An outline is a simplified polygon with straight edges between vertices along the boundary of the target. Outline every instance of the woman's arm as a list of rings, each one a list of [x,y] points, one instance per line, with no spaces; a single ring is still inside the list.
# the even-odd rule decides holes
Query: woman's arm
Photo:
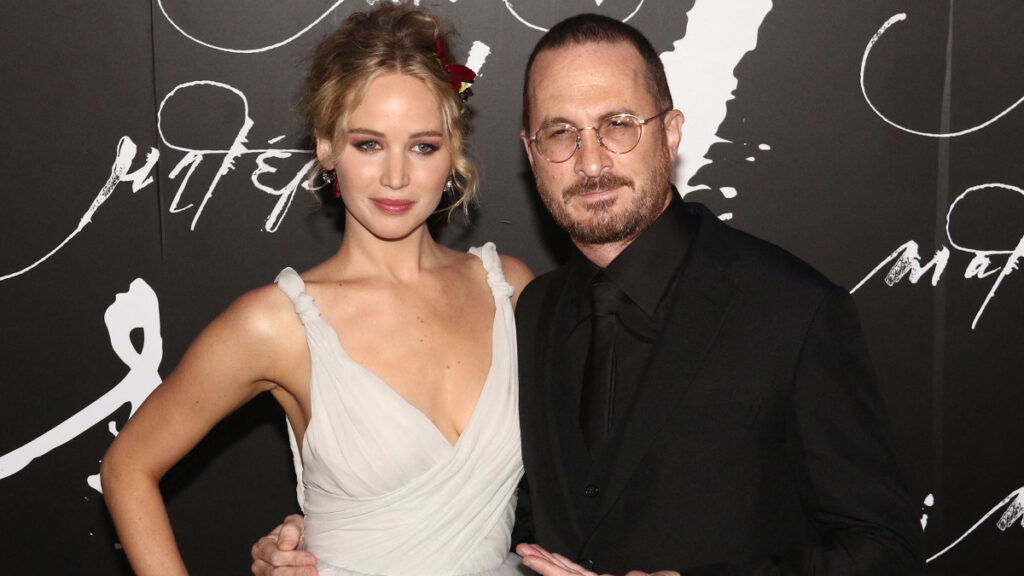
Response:
[[[281,313],[291,311],[286,298],[272,286],[247,293],[210,324],[195,340],[175,370],[149,397],[124,427],[106,453],[101,466],[101,479],[106,502],[131,565],[138,575],[187,574],[176,544],[158,484],[163,475],[195,446],[218,421],[261,392],[275,388],[273,377],[282,370],[281,343],[290,341],[291,332],[302,329],[295,316]]]

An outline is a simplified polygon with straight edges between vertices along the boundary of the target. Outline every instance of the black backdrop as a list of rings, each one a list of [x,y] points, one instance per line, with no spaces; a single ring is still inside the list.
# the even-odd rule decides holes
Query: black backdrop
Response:
[[[456,56],[476,55],[474,151],[483,165],[484,195],[470,223],[450,225],[438,232],[445,242],[460,249],[489,240],[543,272],[564,257],[567,245],[536,201],[518,137],[521,67],[542,29],[572,12],[593,11],[628,20],[650,36],[666,63],[676,103],[688,115],[677,185],[739,227],[780,244],[855,291],[914,498],[920,503],[932,574],[1017,574],[1024,563],[1024,405],[1020,258],[1024,255],[1024,135],[1024,74],[1024,4],[1016,0],[866,0],[854,2],[727,0],[421,0],[461,30]],[[0,324],[3,335],[0,458],[1,557],[4,573],[129,573],[95,484],[98,460],[134,405],[172,368],[197,332],[239,293],[270,281],[282,266],[308,267],[336,250],[338,208],[297,187],[310,145],[294,112],[306,59],[314,43],[348,14],[374,0],[292,2],[157,0],[147,3],[101,0],[6,4],[0,24],[0,133],[4,136],[0,266]],[[260,398],[229,418],[163,482],[182,551],[197,574],[245,574],[250,543],[296,507],[282,415],[270,398]]]

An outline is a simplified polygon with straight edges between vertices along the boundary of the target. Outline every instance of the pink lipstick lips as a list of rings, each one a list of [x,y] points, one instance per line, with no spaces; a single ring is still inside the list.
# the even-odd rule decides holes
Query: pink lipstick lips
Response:
[[[394,200],[379,198],[370,199],[378,209],[387,214],[393,215],[397,215],[405,213],[413,206],[414,202],[406,200]]]

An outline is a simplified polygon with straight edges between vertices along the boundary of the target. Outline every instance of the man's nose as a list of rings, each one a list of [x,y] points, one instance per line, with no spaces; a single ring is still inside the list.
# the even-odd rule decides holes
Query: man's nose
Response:
[[[598,177],[606,170],[611,168],[611,153],[601,143],[596,129],[588,128],[579,131],[579,148],[574,156],[576,172],[587,177]]]

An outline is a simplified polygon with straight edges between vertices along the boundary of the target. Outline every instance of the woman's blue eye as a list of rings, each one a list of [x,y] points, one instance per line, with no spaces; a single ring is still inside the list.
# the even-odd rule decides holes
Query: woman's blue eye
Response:
[[[372,141],[362,141],[354,143],[354,147],[362,151],[374,151],[380,149],[380,145],[378,142],[370,140]]]
[[[439,148],[433,144],[425,143],[419,143],[413,146],[413,150],[418,153],[423,154],[429,154],[434,152]]]

